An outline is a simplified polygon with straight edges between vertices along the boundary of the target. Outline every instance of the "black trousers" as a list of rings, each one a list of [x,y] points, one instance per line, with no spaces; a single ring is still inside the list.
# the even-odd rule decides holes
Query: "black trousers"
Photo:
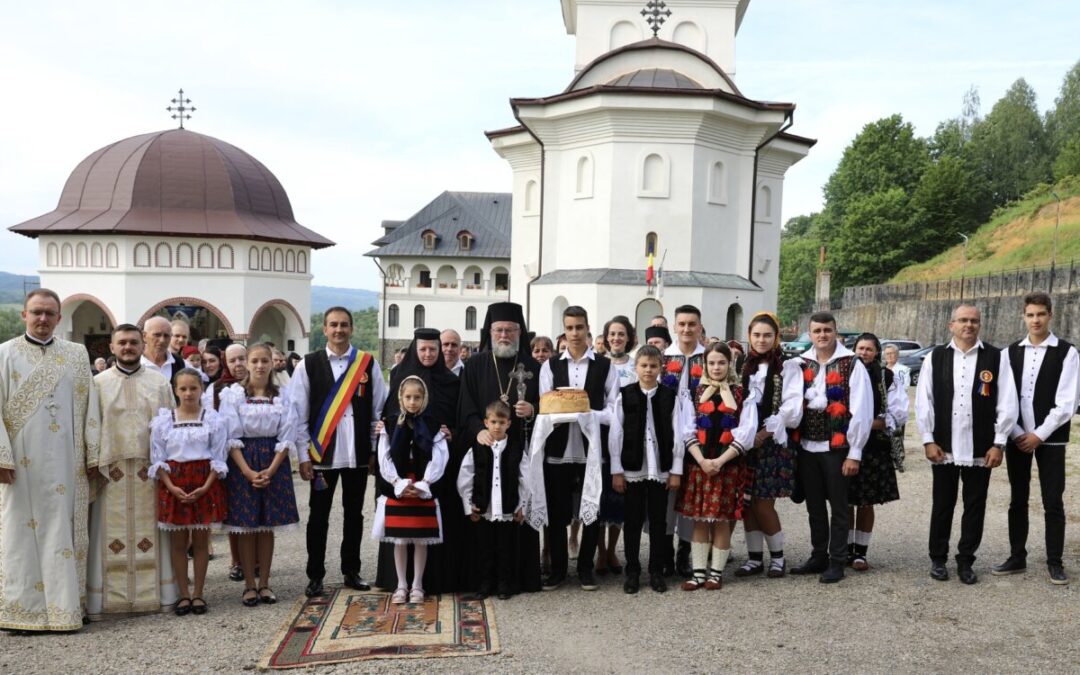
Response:
[[[948,557],[952,522],[961,479],[963,483],[962,497],[964,510],[961,520],[961,534],[957,549],[956,562],[962,564],[972,564],[976,558],[975,554],[981,542],[991,469],[979,466],[960,466],[953,464],[933,464],[932,469],[932,508],[929,539],[929,556],[933,562],[944,563]]]
[[[664,483],[651,480],[626,482],[625,503],[624,548],[626,560],[626,574],[628,578],[641,575],[641,567],[639,553],[643,524],[647,517],[649,524],[649,555],[648,570],[650,574],[661,574],[666,560],[670,557],[669,548],[672,540],[666,533],[666,522],[665,517],[668,498],[668,492]]]
[[[1026,559],[1026,543],[1029,529],[1028,512],[1032,459],[1038,462],[1040,488],[1044,514],[1047,564],[1062,565],[1066,519],[1063,504],[1063,495],[1065,487],[1065,445],[1042,445],[1031,454],[1021,452],[1011,441],[1006,448],[1006,462],[1011,491],[1011,498],[1008,514],[1009,537],[1012,556]]]
[[[497,593],[510,593],[514,591],[516,560],[516,530],[519,526],[516,522],[489,521],[483,518],[475,523],[480,571],[480,591],[487,594]]]
[[[847,539],[849,527],[848,504],[849,479],[842,474],[842,467],[847,455],[846,450],[840,450],[816,453],[800,449],[798,455],[798,468],[804,491],[811,537],[812,557],[819,559],[830,558],[833,563],[847,563]]]
[[[554,576],[567,575],[569,560],[566,528],[577,514],[572,513],[573,495],[575,491],[580,492],[583,485],[586,465],[581,463],[551,464],[544,462],[544,478],[547,501],[549,524],[547,528],[548,549],[551,559],[551,571]],[[599,519],[590,525],[582,525],[577,568],[579,572],[592,572],[599,535]]]
[[[328,486],[322,490],[316,490],[312,481],[309,502],[310,511],[306,530],[307,560],[306,572],[309,579],[323,579],[326,573],[325,555],[330,515],[338,482],[342,484],[342,499],[344,515],[344,525],[340,550],[342,575],[358,574],[360,570],[360,548],[364,523],[362,510],[367,483],[368,471],[366,467],[320,471]]]

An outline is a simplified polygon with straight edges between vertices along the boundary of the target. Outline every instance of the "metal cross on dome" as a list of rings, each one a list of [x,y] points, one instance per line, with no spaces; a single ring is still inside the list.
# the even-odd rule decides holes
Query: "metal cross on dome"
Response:
[[[185,98],[183,89],[181,88],[178,93],[178,98],[171,99],[172,105],[167,107],[166,110],[173,113],[171,116],[173,120],[179,120],[179,128],[184,130],[184,120],[191,118],[190,112],[196,111],[196,108],[188,105],[192,102],[189,98]]]
[[[641,10],[641,15],[645,18],[651,29],[655,39],[661,27],[671,15],[672,11],[668,9],[664,0],[651,0],[646,3],[645,9]]]

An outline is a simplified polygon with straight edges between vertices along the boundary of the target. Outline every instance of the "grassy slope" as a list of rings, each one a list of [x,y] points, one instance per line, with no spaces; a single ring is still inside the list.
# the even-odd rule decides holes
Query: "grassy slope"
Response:
[[[972,235],[968,244],[966,275],[972,276],[1010,269],[1050,266],[1052,253],[1057,203],[1049,193],[1053,188],[1061,198],[1060,225],[1057,248],[1057,265],[1068,265],[1074,258],[1080,265],[1080,178],[1067,178],[1051,189],[1036,190],[1023,199],[1000,209]],[[901,283],[936,280],[960,276],[963,269],[963,247],[962,242],[927,261],[908,266],[887,283]]]

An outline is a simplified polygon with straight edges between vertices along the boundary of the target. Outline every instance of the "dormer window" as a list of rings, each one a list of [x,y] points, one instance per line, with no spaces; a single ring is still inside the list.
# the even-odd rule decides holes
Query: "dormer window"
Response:
[[[432,230],[429,229],[422,232],[421,236],[424,243],[424,250],[434,250],[438,240],[437,234]]]
[[[462,251],[471,251],[473,240],[473,236],[470,232],[463,230],[457,234],[459,245],[459,249]]]

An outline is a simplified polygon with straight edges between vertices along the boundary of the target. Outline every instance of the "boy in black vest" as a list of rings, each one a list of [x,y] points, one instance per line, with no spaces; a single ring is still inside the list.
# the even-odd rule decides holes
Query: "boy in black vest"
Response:
[[[1049,294],[1038,292],[1024,297],[1023,318],[1028,331],[1027,337],[1012,344],[1008,350],[1019,401],[1019,418],[1010,435],[1005,456],[1011,491],[1011,500],[1008,514],[1010,555],[1006,561],[992,569],[994,575],[1012,574],[1026,571],[1026,543],[1028,532],[1028,511],[1032,458],[1038,462],[1045,526],[1046,556],[1051,583],[1061,585],[1069,584],[1062,559],[1066,518],[1063,503],[1065,483],[1065,452],[1069,437],[1071,419],[1077,406],[1078,373],[1080,361],[1076,348],[1051,333],[1052,303]]]
[[[481,600],[497,592],[500,599],[509,599],[514,591],[514,573],[516,562],[516,531],[522,521],[527,487],[526,473],[528,461],[519,443],[509,441],[507,434],[510,424],[510,408],[505,402],[496,401],[486,406],[484,426],[491,436],[492,446],[474,444],[463,459],[457,481],[457,488],[467,515],[476,525],[481,577],[480,590],[476,597]]]
[[[927,457],[932,464],[933,490],[928,553],[932,561],[930,577],[943,582],[949,577],[945,564],[948,556],[951,527],[959,485],[962,479],[964,509],[956,559],[959,581],[969,585],[978,582],[972,565],[982,537],[985,509],[991,469],[1001,464],[1005,443],[1017,417],[1017,400],[1008,353],[978,340],[982,316],[974,305],[961,304],[954,311],[948,327],[953,337],[949,344],[935,348],[924,360],[916,395],[916,417]]]
[[[565,581],[568,568],[568,547],[566,529],[572,518],[572,496],[575,490],[580,491],[584,481],[587,453],[602,452],[606,462],[608,427],[619,393],[617,373],[607,358],[597,358],[588,339],[589,329],[587,313],[581,306],[569,306],[563,313],[563,326],[568,348],[558,357],[553,357],[544,363],[540,372],[540,395],[559,387],[581,389],[587,393],[591,410],[604,412],[601,421],[601,448],[588,448],[584,435],[576,422],[558,425],[545,442],[544,481],[549,519],[547,538],[551,559],[551,574],[543,583],[543,590],[555,590]],[[583,528],[578,558],[578,577],[583,590],[597,590],[593,567],[600,526],[597,520]]]
[[[639,590],[641,569],[639,554],[641,534],[644,521],[649,520],[649,563],[650,585],[655,592],[667,591],[663,570],[670,540],[666,532],[666,513],[669,491],[676,491],[680,487],[685,448],[696,437],[692,407],[687,396],[669,387],[660,387],[658,381],[663,361],[662,353],[652,345],[639,348],[634,365],[639,380],[621,389],[609,440],[613,489],[625,496],[625,535],[626,575],[624,591],[631,595]]]

